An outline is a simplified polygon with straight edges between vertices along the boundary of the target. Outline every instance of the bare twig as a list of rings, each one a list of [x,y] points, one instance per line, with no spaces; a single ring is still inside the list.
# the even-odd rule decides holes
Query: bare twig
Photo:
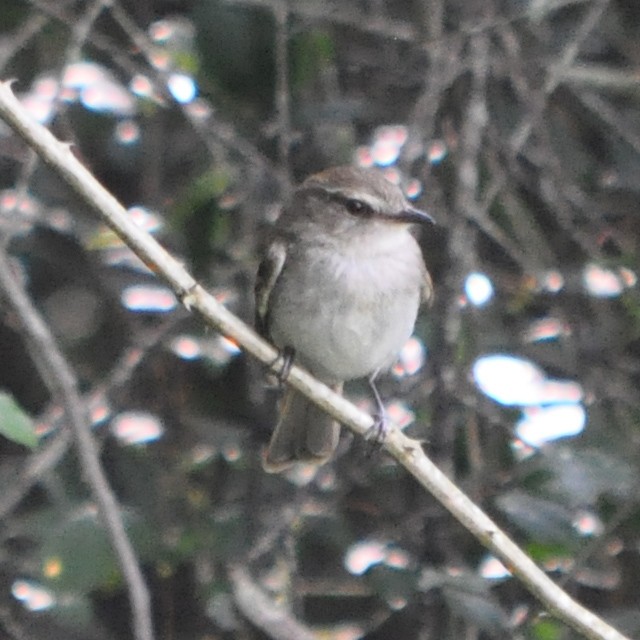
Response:
[[[560,78],[562,82],[584,89],[597,90],[606,90],[612,92],[637,95],[640,91],[640,69],[636,67],[629,69],[618,69],[610,66],[594,64],[578,64],[559,70]]]
[[[415,42],[420,38],[419,31],[412,22],[399,20],[376,14],[370,15],[362,11],[355,11],[343,3],[338,2],[328,3],[320,3],[299,1],[291,3],[290,11],[299,18],[349,27],[374,35],[400,41]],[[524,19],[528,20],[532,18],[538,20],[564,7],[585,4],[590,4],[594,0],[551,0],[531,11],[520,10],[477,22],[461,25],[457,32],[444,35],[435,35],[435,39],[430,36],[422,44],[429,47],[439,38],[465,38],[471,35],[491,31],[500,26]],[[228,4],[240,6],[252,6],[272,8],[275,0],[223,0]]]
[[[145,262],[171,286],[186,306],[198,311],[207,321],[262,361],[274,365],[278,352],[231,313],[199,285],[180,263],[161,247],[153,237],[136,225],[117,201],[72,154],[68,146],[57,140],[48,130],[30,120],[11,91],[9,83],[0,83],[0,116],[60,175]],[[419,442],[406,436],[398,428],[391,428],[383,447],[463,524],[466,528],[507,565],[510,569],[543,604],[548,611],[564,621],[591,640],[625,640],[625,636],[574,600],[558,586],[477,506],[428,459]],[[364,436],[373,424],[372,418],[297,366],[292,366],[288,382],[357,434]],[[89,434],[80,430],[85,439]]]
[[[313,640],[317,637],[313,632],[291,616],[290,612],[280,607],[263,592],[244,569],[238,566],[230,568],[229,573],[233,587],[235,602],[242,613],[259,629],[274,640]]]
[[[94,25],[105,8],[111,4],[110,0],[94,0],[94,2],[88,4],[83,16],[75,22],[72,32],[72,43],[67,52],[67,60],[76,61],[80,60],[82,49],[87,41]]]
[[[425,42],[431,42],[429,47],[425,46],[429,60],[429,68],[424,77],[424,88],[414,105],[409,119],[413,128],[427,138],[434,136],[434,124],[437,112],[440,106],[440,98],[445,91],[464,70],[464,66],[461,61],[462,55],[462,43],[458,40],[451,41],[441,38],[444,31],[443,5],[441,0],[423,0],[420,7],[422,20],[421,29]]]
[[[480,180],[479,171],[483,140],[486,133],[488,118],[487,97],[486,93],[490,56],[490,40],[486,34],[477,34],[470,39],[470,63],[472,74],[469,101],[467,105],[464,122],[460,138],[459,160],[456,164],[457,172],[457,184],[455,205],[456,215],[450,233],[450,249],[452,258],[449,277],[450,289],[454,294],[450,296],[445,325],[445,334],[450,354],[455,352],[455,345],[460,343],[461,321],[460,307],[457,300],[464,278],[477,267],[477,231],[467,226],[467,220],[474,219],[488,220],[487,210],[480,209],[482,204],[478,197]],[[456,371],[456,380],[463,383],[465,374],[458,365]],[[474,471],[478,473],[479,469],[474,462],[478,456],[469,455],[468,459]],[[473,439],[471,436],[467,441],[470,446]]]
[[[210,108],[210,115],[205,118],[198,115],[187,105],[176,103],[217,164],[224,164],[228,150],[236,153],[246,161],[256,174],[260,172],[269,172],[286,191],[287,181],[280,171],[273,170],[266,156],[248,140],[240,135],[230,123],[219,120],[214,114],[215,110]],[[167,86],[170,72],[159,70],[153,61],[154,48],[147,35],[134,22],[115,0],[103,0],[103,5],[135,46],[143,54],[147,66],[136,64],[129,56],[123,55],[122,47],[106,36],[94,30],[91,34],[91,48],[109,55],[111,61],[131,75],[138,73],[144,73],[150,76],[164,98],[175,102]],[[63,6],[41,0],[29,0],[43,15],[65,25],[75,24],[77,16]]]
[[[11,36],[3,35],[5,40],[0,50],[0,71],[4,71],[11,59],[19,52],[25,49],[33,38],[40,33],[46,25],[48,21],[46,17],[42,15],[34,14],[19,27],[15,30]]]
[[[504,58],[510,83],[522,104],[528,106],[511,136],[505,152],[513,159],[520,153],[531,163],[540,169],[539,194],[555,214],[556,220],[588,254],[593,250],[593,239],[586,230],[575,223],[575,208],[587,210],[592,206],[591,201],[574,182],[566,178],[566,170],[557,158],[548,129],[541,125],[549,100],[558,86],[563,83],[568,69],[575,63],[583,43],[599,23],[608,5],[608,0],[598,0],[585,13],[558,56],[558,61],[546,70],[546,78],[541,88],[534,88],[528,78],[531,74],[531,68],[523,65],[523,55],[515,30],[508,24],[498,30],[501,43],[507,54]],[[516,215],[518,196],[512,191],[506,191],[504,211],[510,216],[510,223],[521,247],[536,247],[535,252],[524,249],[528,255],[527,263],[519,262],[531,271],[531,266],[554,263],[555,259],[545,242],[537,242],[545,236],[534,219]],[[504,163],[494,160],[493,181],[484,201],[488,203],[504,191],[509,181],[524,182],[520,163]],[[495,146],[501,135],[494,130],[494,135],[489,136],[489,149]],[[554,2],[545,2],[542,8],[545,12],[554,6]],[[537,145],[527,143],[535,131]]]
[[[416,31],[413,25],[404,21],[392,20],[378,16],[369,16],[360,12],[351,10],[340,3],[333,3],[329,10],[325,3],[301,2],[293,2],[290,9],[296,15],[307,20],[314,20],[352,27],[369,33],[403,41],[413,41],[416,35]],[[235,5],[257,6],[272,9],[274,5],[274,0],[225,0],[225,3]]]
[[[65,57],[66,62],[59,74],[55,96],[52,100],[52,110],[58,118],[66,109],[67,105],[60,100],[60,95],[63,82],[63,76],[67,64],[80,61],[81,51],[87,40],[96,21],[105,7],[109,4],[111,0],[94,0],[86,9],[83,15],[73,22],[72,37],[66,48]],[[32,152],[28,159],[23,163],[20,177],[16,190],[22,195],[26,196],[33,173],[37,165],[37,155]]]
[[[4,248],[0,248],[0,286],[9,304],[18,316],[33,358],[53,396],[64,408],[74,436],[82,469],[96,501],[117,557],[130,596],[134,630],[136,640],[153,640],[153,634],[149,594],[134,550],[127,536],[117,501],[103,472],[90,430],[90,421],[79,393],[76,380],[72,370],[57,345],[45,322],[31,301],[13,270],[8,256]]]
[[[275,93],[276,115],[278,123],[278,133],[280,164],[284,169],[285,175],[290,180],[290,156],[291,134],[290,109],[290,100],[288,46],[289,39],[288,32],[289,12],[287,0],[283,0],[274,5],[274,15],[276,22],[276,41],[275,45],[276,81]]]
[[[47,442],[45,446],[34,452],[21,469],[18,476],[4,487],[0,501],[0,519],[5,518],[20,502],[34,485],[51,469],[56,466],[68,450],[71,443],[71,432],[63,429]]]
[[[632,147],[636,154],[640,154],[640,132],[638,129],[637,123],[628,118],[623,114],[617,111],[612,104],[594,93],[585,91],[579,91],[578,96],[582,103],[606,124],[611,130],[617,136]],[[636,80],[638,88],[640,90],[640,80]]]
[[[526,114],[519,125],[515,130],[511,137],[510,145],[515,155],[523,148],[532,132],[538,125],[544,113],[548,99],[562,81],[567,69],[572,67],[577,57],[583,42],[600,22],[602,16],[609,4],[609,0],[598,0],[587,12],[584,18],[564,47],[559,58],[559,62],[552,66],[531,112]]]
[[[45,446],[33,453],[12,483],[4,489],[0,498],[0,520],[5,517],[15,508],[33,486],[37,483],[53,468],[57,465],[72,443],[70,430],[63,428],[64,416],[60,416],[57,405],[51,405],[45,414],[39,417],[38,421],[45,429],[47,433],[58,431],[49,440]],[[130,381],[134,372],[148,354],[150,349],[168,332],[173,323],[168,323],[146,338],[144,343],[127,349],[108,375],[107,380],[83,396],[82,400],[88,412],[91,412],[92,408],[108,406],[111,396]]]

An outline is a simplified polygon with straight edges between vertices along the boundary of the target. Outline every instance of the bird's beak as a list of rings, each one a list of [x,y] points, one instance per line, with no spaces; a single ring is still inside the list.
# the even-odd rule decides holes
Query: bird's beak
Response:
[[[416,208],[408,206],[396,215],[394,218],[400,221],[410,223],[426,224],[435,225],[436,221],[431,215],[426,212]]]

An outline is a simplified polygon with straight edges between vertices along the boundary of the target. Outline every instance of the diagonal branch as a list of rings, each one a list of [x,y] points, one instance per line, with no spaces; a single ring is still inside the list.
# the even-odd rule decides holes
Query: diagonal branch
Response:
[[[14,270],[4,247],[0,247],[0,288],[12,308],[20,319],[27,343],[53,397],[63,407],[75,439],[82,470],[91,489],[120,565],[121,571],[128,589],[133,615],[134,632],[136,640],[153,640],[153,635],[149,594],[134,550],[128,538],[118,504],[102,468],[90,429],[90,420],[78,389],[78,385],[73,371],[60,350],[45,321],[33,304]]]
[[[173,288],[185,306],[198,312],[214,327],[237,342],[247,351],[265,363],[273,364],[278,355],[276,349],[266,342],[201,287],[179,262],[160,246],[154,238],[133,223],[122,206],[73,155],[68,145],[60,142],[47,130],[31,120],[13,94],[8,83],[0,83],[0,116],[52,167],[151,268]],[[624,635],[574,600],[548,577],[497,525],[430,461],[417,441],[405,436],[398,428],[392,428],[383,446],[411,475],[437,499],[485,546],[498,556],[541,602],[548,612],[565,622],[585,637],[594,640],[628,640]],[[292,366],[288,382],[357,434],[364,436],[373,424],[371,417],[315,379],[301,367]]]
[[[65,415],[59,413],[57,403],[51,402],[45,414],[38,416],[38,424],[45,427],[46,433],[55,432],[54,436],[29,457],[17,476],[14,477],[10,486],[5,487],[0,497],[0,521],[15,509],[31,488],[41,480],[44,475],[57,465],[72,444],[71,432],[66,428]],[[110,396],[125,386],[130,380],[134,372],[149,353],[171,327],[173,323],[167,323],[140,343],[126,350],[109,373],[105,381],[82,396],[82,402],[90,414],[94,407],[110,406]]]

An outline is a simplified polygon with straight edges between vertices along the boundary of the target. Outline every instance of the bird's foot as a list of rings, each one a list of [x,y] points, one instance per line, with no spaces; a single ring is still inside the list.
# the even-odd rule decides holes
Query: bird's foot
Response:
[[[366,439],[371,445],[371,453],[375,452],[383,445],[389,430],[389,421],[379,392],[375,384],[376,370],[368,379],[368,383],[372,393],[376,408],[376,413],[373,414],[374,423],[369,429],[366,434]]]
[[[295,350],[291,347],[285,346],[278,354],[275,360],[269,364],[269,367],[273,372],[277,381],[278,387],[282,387],[288,378],[292,366],[295,358]]]
[[[368,455],[370,456],[377,452],[381,448],[385,441],[389,431],[389,420],[384,410],[373,415],[374,424],[366,431],[365,438],[369,445]]]

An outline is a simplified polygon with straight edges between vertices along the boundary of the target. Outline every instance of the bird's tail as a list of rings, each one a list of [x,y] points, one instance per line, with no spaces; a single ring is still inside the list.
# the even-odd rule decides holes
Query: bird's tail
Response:
[[[327,461],[336,449],[339,439],[340,425],[325,412],[292,387],[288,387],[283,398],[280,410],[280,417],[263,460],[263,466],[266,472],[275,473],[285,470],[297,462],[321,464]],[[343,384],[331,385],[334,392],[341,393]]]

